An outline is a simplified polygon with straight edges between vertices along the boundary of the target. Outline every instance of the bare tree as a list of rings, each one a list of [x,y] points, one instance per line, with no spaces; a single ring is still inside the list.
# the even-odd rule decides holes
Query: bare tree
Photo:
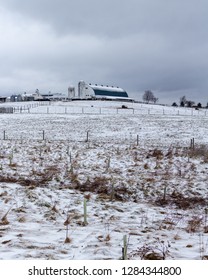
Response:
[[[148,103],[151,101],[155,103],[158,101],[158,98],[155,97],[152,91],[148,90],[146,90],[143,96],[143,100]]]
[[[187,101],[186,98],[186,96],[182,96],[180,99],[180,106],[183,107],[184,107]]]
[[[155,103],[154,104],[158,102],[159,99],[155,97],[151,100]]]

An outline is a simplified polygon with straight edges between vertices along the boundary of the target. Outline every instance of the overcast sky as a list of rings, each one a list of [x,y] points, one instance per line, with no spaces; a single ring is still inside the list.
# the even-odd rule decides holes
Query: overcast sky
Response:
[[[184,93],[188,99],[206,104],[208,100],[208,0],[202,0],[0,0],[0,95],[24,92],[33,92],[38,88],[41,93],[54,92],[61,92],[66,93],[69,85],[76,86],[80,79],[90,83],[119,86],[141,101],[144,90],[152,90],[159,99],[159,102],[177,102]]]

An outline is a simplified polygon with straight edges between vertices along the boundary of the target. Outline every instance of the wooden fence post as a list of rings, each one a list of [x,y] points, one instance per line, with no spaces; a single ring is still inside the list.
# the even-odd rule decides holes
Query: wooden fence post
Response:
[[[125,234],[123,237],[123,242],[122,255],[123,255],[122,258],[123,260],[127,260],[127,237]]]
[[[87,135],[86,142],[90,141],[89,140],[89,131],[87,131]]]
[[[195,145],[194,138],[192,138],[191,141],[191,149],[193,149],[194,151]]]
[[[137,147],[139,144],[139,135],[137,135]]]

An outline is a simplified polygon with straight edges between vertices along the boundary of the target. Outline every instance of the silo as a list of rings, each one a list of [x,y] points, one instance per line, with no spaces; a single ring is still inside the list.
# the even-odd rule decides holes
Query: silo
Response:
[[[85,96],[85,82],[84,81],[80,81],[78,84],[78,97],[81,98]]]
[[[69,86],[68,89],[68,98],[70,99],[74,97],[75,97],[75,87],[73,86]]]

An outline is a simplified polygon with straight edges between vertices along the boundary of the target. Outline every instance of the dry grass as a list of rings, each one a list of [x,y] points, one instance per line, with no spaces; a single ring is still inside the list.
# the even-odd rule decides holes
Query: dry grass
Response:
[[[0,182],[7,183],[17,183],[18,179],[12,176],[2,175],[0,175]]]
[[[188,221],[188,225],[186,229],[186,230],[188,233],[192,233],[201,231],[202,224],[203,220],[202,217],[194,216]]]
[[[77,180],[75,186],[74,184],[74,189],[76,189],[82,192],[90,192],[86,195],[89,196],[89,193],[94,193],[96,194],[103,199],[107,199],[121,201],[126,201],[134,195],[134,191],[129,188],[125,184],[121,183],[119,185],[115,186],[113,184],[110,179],[109,179],[105,177],[96,177],[90,180],[89,177],[86,182],[82,183],[81,183]]]
[[[130,258],[140,257],[141,260],[165,260],[167,257],[169,253],[169,249],[170,245],[169,243],[158,239],[156,245],[154,246],[148,245],[144,245],[131,253],[130,256]]]
[[[156,148],[154,150],[150,150],[146,157],[147,158],[154,157],[158,160],[162,159],[164,156],[163,152],[160,150]]]
[[[12,208],[11,206],[9,209],[4,215],[1,219],[0,224],[1,225],[8,225],[9,223],[8,219],[7,218],[8,215]]]
[[[208,163],[208,145],[204,144],[200,144],[202,145],[195,145],[194,148],[191,148],[188,153],[189,157],[192,158],[202,158],[205,163]]]
[[[72,241],[72,239],[68,237],[67,236],[64,242],[65,243],[71,243]]]
[[[167,195],[166,196],[165,200],[164,197],[155,200],[156,205],[161,206],[170,205],[174,205],[178,207],[180,209],[190,209],[194,206],[203,206],[203,207],[207,205],[207,201],[206,198],[201,197],[197,196],[190,197],[186,197],[181,193],[175,191],[171,193],[173,194]]]

